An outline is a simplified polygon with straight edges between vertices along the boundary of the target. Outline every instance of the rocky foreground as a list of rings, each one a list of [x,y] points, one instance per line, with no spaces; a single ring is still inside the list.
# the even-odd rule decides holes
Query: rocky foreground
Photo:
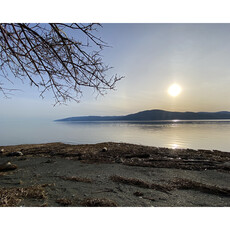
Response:
[[[42,206],[46,206],[109,207],[124,206],[128,207],[165,206],[184,206],[188,207],[195,206],[230,206],[230,153],[214,150],[170,149],[120,143],[102,143],[93,145],[69,145],[61,143],[49,143],[51,144],[4,146],[0,146],[0,206]]]

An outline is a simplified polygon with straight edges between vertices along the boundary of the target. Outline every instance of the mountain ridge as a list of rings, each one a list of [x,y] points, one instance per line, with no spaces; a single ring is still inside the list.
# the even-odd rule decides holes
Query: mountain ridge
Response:
[[[138,121],[159,120],[192,120],[213,119],[230,119],[230,113],[229,111],[209,112],[192,112],[188,111],[184,112],[178,112],[155,109],[151,110],[148,110],[142,111],[135,113],[122,116],[85,116],[69,117],[61,119],[55,120],[56,121],[134,121],[134,120]]]

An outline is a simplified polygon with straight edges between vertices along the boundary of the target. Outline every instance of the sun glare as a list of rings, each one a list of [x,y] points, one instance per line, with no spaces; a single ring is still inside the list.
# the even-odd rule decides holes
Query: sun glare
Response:
[[[181,92],[181,88],[178,84],[175,84],[171,85],[168,89],[168,93],[169,95],[174,97],[178,96]]]

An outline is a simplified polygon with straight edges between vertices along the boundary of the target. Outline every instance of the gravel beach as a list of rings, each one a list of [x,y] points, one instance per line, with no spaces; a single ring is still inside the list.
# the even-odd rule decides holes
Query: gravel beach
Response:
[[[61,207],[65,206],[74,207],[202,207],[219,207],[230,206],[230,153],[213,150],[171,149],[121,143],[106,143],[83,145],[69,145],[61,143],[51,143],[47,144],[8,146],[1,146],[0,169],[0,206],[46,207]]]

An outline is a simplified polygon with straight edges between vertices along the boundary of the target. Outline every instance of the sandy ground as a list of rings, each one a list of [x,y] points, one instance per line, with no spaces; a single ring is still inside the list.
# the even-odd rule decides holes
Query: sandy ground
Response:
[[[0,160],[1,165],[10,162],[18,168],[0,172],[0,206],[24,206],[28,207],[47,206],[51,207],[66,206],[107,206],[130,207],[157,207],[161,206],[170,207],[199,207],[230,206],[230,153],[216,151],[198,150],[176,150],[135,145],[114,143],[103,143],[95,145],[67,145],[60,143],[37,145],[3,146],[0,149],[3,149]],[[16,151],[21,151],[22,156],[14,156]]]

